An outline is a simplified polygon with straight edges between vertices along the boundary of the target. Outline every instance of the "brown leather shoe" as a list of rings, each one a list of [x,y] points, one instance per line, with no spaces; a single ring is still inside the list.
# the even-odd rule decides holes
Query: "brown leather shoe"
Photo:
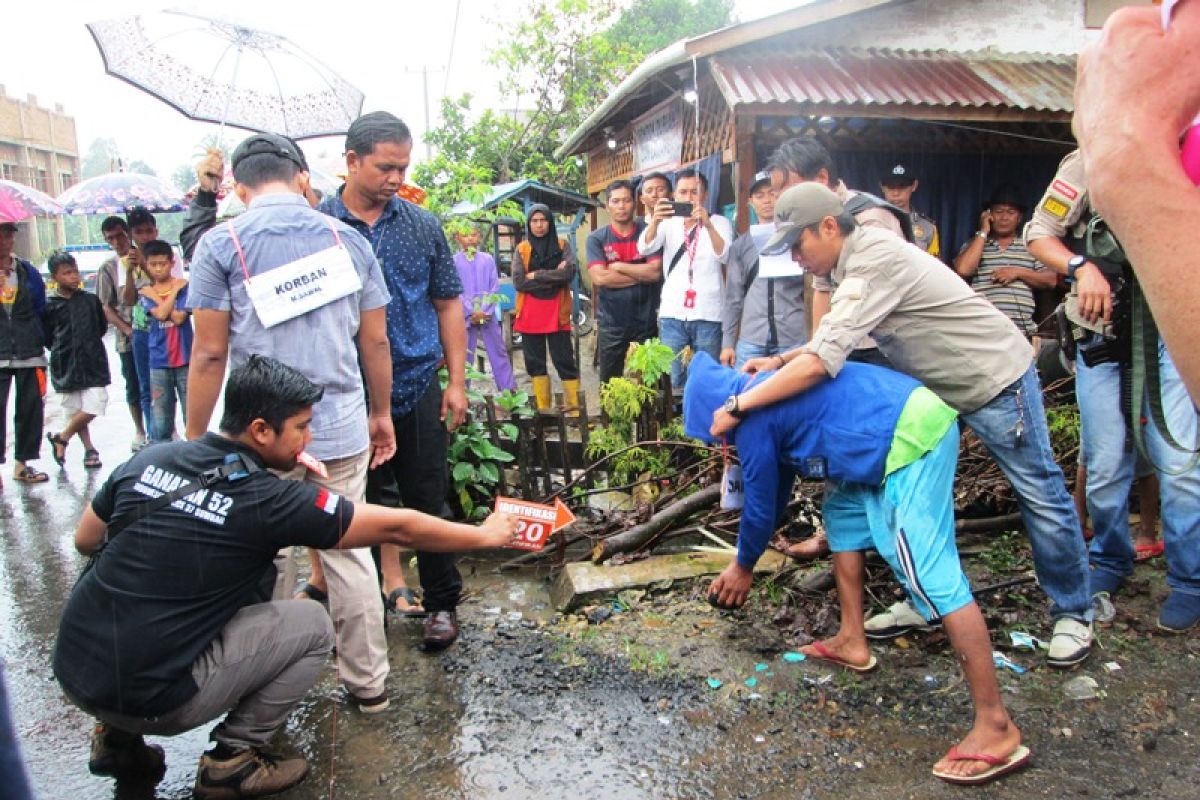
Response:
[[[438,651],[446,649],[457,639],[459,632],[456,613],[451,611],[431,612],[424,623],[423,634],[423,643],[426,651]]]
[[[828,555],[830,550],[826,534],[822,530],[807,539],[789,546],[785,551],[786,555],[796,560],[801,561],[811,560]]]

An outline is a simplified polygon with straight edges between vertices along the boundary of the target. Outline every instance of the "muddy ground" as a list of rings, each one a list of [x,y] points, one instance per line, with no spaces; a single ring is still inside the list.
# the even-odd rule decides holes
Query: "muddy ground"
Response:
[[[579,614],[559,615],[549,606],[547,570],[497,573],[495,559],[463,561],[470,596],[462,607],[463,639],[443,654],[421,653],[419,621],[392,619],[389,629],[391,710],[366,717],[347,703],[332,664],[279,737],[280,750],[305,754],[313,765],[309,780],[285,796],[290,800],[561,798],[838,798],[1200,798],[1200,636],[1159,636],[1153,625],[1165,589],[1163,559],[1138,566],[1113,628],[1100,631],[1094,657],[1068,674],[1047,669],[1040,654],[1011,650],[1009,632],[1018,629],[1049,638],[1044,599],[1031,583],[982,595],[995,646],[1028,672],[1000,671],[1004,697],[1035,756],[1032,766],[998,784],[974,790],[944,786],[928,769],[970,725],[970,703],[944,635],[923,634],[875,647],[882,668],[863,678],[782,657],[814,637],[830,634],[838,616],[833,592],[805,596],[794,589],[805,570],[760,579],[746,610],[718,613],[704,602],[703,580],[661,586]],[[48,667],[58,616],[80,566],[70,538],[83,505],[128,449],[129,425],[117,391],[109,414],[94,432],[107,466],[101,473],[86,473],[73,449],[66,468],[42,486],[15,486],[6,478],[0,501],[0,635],[16,726],[39,797],[48,800],[189,798],[197,757],[207,745],[207,730],[157,741],[167,749],[168,773],[157,786],[119,785],[86,772],[88,718],[65,703]],[[1028,550],[1019,534],[964,541],[965,563],[976,587],[1016,580],[1029,570]],[[1101,697],[1069,700],[1063,686],[1080,675],[1095,678]],[[871,602],[880,609],[894,601],[892,582],[878,569]]]
[[[306,702],[293,714],[279,744],[310,757],[313,773],[289,798],[819,798],[1196,797],[1200,786],[1198,678],[1200,638],[1158,636],[1153,627],[1154,610],[1164,591],[1162,562],[1140,566],[1114,628],[1100,632],[1097,653],[1079,669],[1064,673],[1047,669],[1040,655],[1007,648],[1009,629],[1047,635],[1038,590],[1030,585],[984,597],[995,644],[1028,672],[999,674],[1006,701],[1035,755],[1033,766],[997,785],[971,790],[947,786],[929,776],[929,767],[970,723],[970,704],[944,636],[934,631],[875,647],[882,668],[863,677],[782,656],[837,623],[832,593],[804,596],[788,588],[805,573],[786,573],[761,582],[745,611],[716,612],[703,599],[703,581],[684,582],[563,616],[548,607],[546,576],[533,572],[497,574],[494,561],[466,561],[471,596],[463,607],[463,638],[445,654],[421,654],[419,621],[391,619],[391,711],[366,717],[347,704],[332,666]],[[18,717],[34,778],[44,798],[188,798],[196,758],[206,744],[203,730],[167,740],[169,773],[157,787],[116,785],[85,772],[87,719],[62,702],[41,656],[17,682],[37,681],[47,703],[34,726]],[[1009,541],[969,560],[974,586],[1021,573],[1023,549]],[[1082,674],[1097,680],[1099,698],[1069,700],[1063,685]],[[878,602],[892,602],[883,579],[876,581]]]

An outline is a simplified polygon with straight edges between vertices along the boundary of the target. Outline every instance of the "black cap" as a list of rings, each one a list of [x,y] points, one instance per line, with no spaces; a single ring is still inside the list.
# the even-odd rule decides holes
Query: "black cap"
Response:
[[[292,140],[280,135],[268,133],[257,133],[244,140],[235,148],[230,161],[231,169],[236,171],[239,163],[249,156],[262,155],[273,155],[279,158],[290,161],[303,171],[308,172],[307,162],[299,148]]]
[[[1020,210],[1023,215],[1027,211],[1028,205],[1018,188],[1012,183],[1002,183],[995,187],[986,202],[984,208],[988,208],[1000,204],[1012,206]]]
[[[761,186],[764,182],[769,183],[771,179],[769,171],[764,170],[756,173],[749,188],[748,193],[752,195],[760,185]]]
[[[13,232],[18,231],[18,226],[16,222],[6,220],[1,222],[0,223],[0,229],[7,229]]]
[[[917,179],[913,171],[904,165],[898,163],[885,170],[880,179],[880,184],[887,186],[908,186],[915,182]]]

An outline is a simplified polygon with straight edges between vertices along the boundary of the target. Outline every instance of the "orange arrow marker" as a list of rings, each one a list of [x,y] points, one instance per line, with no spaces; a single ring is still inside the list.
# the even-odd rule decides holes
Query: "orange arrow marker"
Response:
[[[575,521],[576,517],[566,505],[556,496],[554,506],[540,504],[522,500],[497,496],[495,504],[495,511],[510,514],[516,517],[519,522],[516,538],[507,546],[511,548],[539,551],[543,549],[550,535]]]

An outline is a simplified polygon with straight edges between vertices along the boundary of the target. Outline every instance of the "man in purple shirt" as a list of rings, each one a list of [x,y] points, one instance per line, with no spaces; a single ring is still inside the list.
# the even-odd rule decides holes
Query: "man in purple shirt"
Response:
[[[489,254],[479,250],[481,231],[478,224],[471,222],[469,228],[454,234],[460,251],[454,255],[454,263],[463,286],[461,297],[467,331],[467,362],[469,366],[474,359],[479,338],[483,341],[498,390],[516,390],[516,385],[511,364],[505,347],[502,327],[496,315],[496,304],[494,296],[498,291],[499,280],[495,259]]]

